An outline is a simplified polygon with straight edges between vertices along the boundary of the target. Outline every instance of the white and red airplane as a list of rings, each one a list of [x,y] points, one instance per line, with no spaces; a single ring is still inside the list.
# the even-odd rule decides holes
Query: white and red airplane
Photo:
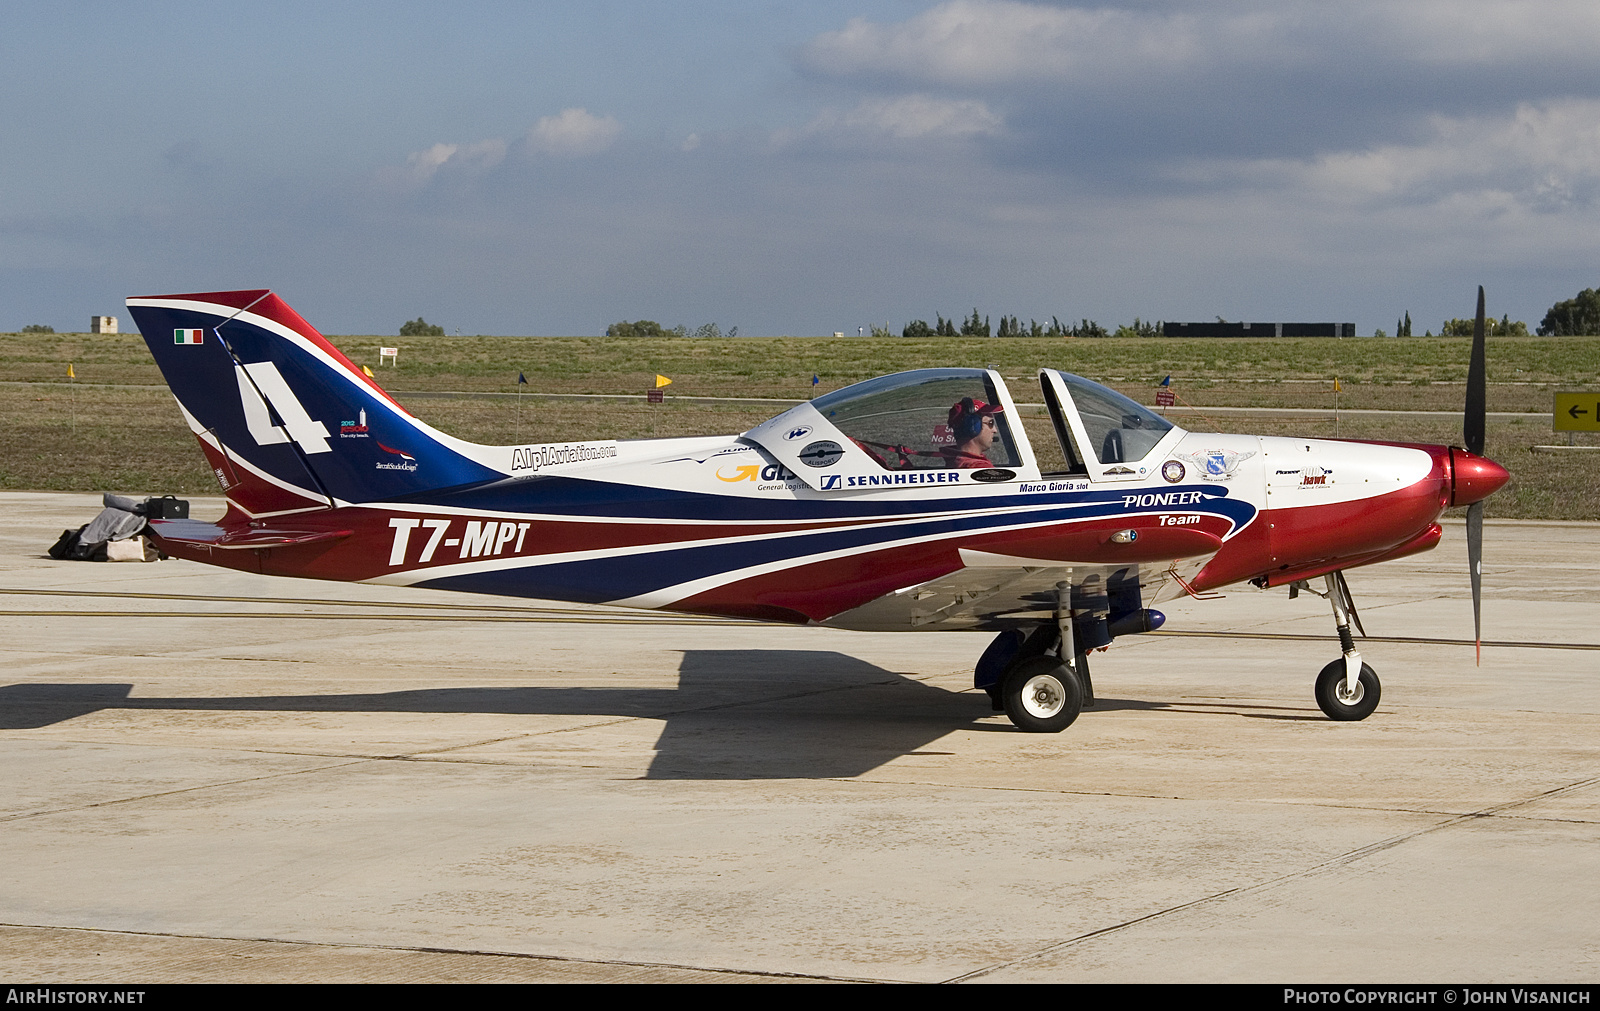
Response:
[[[1087,654],[1119,636],[1152,630],[1165,620],[1150,605],[1237,582],[1296,587],[1323,576],[1343,652],[1316,677],[1316,702],[1334,720],[1363,720],[1379,703],[1379,680],[1357,651],[1348,626],[1355,615],[1341,571],[1428,550],[1440,540],[1442,510],[1466,503],[1475,612],[1480,598],[1481,501],[1507,481],[1507,472],[1484,456],[1483,300],[1480,288],[1463,448],[1186,432],[1125,396],[1070,373],[1041,368],[1038,391],[1049,411],[1066,469],[1043,473],[1003,377],[989,369],[935,368],[879,377],[807,401],[738,436],[486,446],[455,439],[414,418],[274,293],[258,290],[135,297],[126,301],[229,503],[221,521],[152,520],[151,535],[167,554],[250,572],[630,606],[871,631],[995,631],[974,681],[1023,731],[1060,732],[1094,701]]]

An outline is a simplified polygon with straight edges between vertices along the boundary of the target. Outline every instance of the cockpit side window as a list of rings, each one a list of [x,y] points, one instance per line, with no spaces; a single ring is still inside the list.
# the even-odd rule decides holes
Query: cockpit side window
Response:
[[[986,371],[974,369],[930,369],[884,377],[854,385],[816,399],[811,405],[885,470],[1020,467],[1020,454],[999,398]]]
[[[1073,374],[1060,372],[1082,422],[1090,443],[1101,464],[1138,462],[1148,454],[1173,426],[1165,418],[1121,394]]]
[[[1087,475],[1087,469],[1078,453],[1074,438],[1062,412],[1053,390],[1041,374],[1040,378],[1044,402],[1048,408],[1053,426],[1066,461],[1067,467],[1066,473],[1070,475]]]

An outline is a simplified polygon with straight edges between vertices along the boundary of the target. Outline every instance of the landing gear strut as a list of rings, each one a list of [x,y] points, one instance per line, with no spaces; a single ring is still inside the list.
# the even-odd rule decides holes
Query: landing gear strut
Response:
[[[1316,679],[1315,698],[1324,715],[1335,721],[1357,721],[1365,719],[1377,708],[1381,694],[1381,685],[1373,669],[1362,661],[1360,653],[1356,650],[1350,627],[1352,619],[1362,632],[1360,620],[1351,600],[1348,587],[1339,571],[1325,576],[1326,596],[1332,606],[1343,655],[1323,668]]]

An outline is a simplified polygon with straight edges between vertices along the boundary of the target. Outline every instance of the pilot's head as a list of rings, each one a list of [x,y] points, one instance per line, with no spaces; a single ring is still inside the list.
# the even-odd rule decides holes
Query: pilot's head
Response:
[[[1004,410],[1001,406],[988,404],[967,396],[951,407],[948,417],[948,424],[958,443],[963,443],[979,437],[987,427],[991,434],[985,442],[992,441],[995,422],[991,416]]]

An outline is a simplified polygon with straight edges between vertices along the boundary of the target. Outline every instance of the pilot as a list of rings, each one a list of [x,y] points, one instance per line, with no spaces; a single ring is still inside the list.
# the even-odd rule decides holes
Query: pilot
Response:
[[[987,468],[993,466],[987,454],[998,434],[997,423],[993,415],[1002,411],[1003,407],[967,397],[952,406],[948,415],[948,424],[956,444],[943,450],[948,467],[967,469]]]

